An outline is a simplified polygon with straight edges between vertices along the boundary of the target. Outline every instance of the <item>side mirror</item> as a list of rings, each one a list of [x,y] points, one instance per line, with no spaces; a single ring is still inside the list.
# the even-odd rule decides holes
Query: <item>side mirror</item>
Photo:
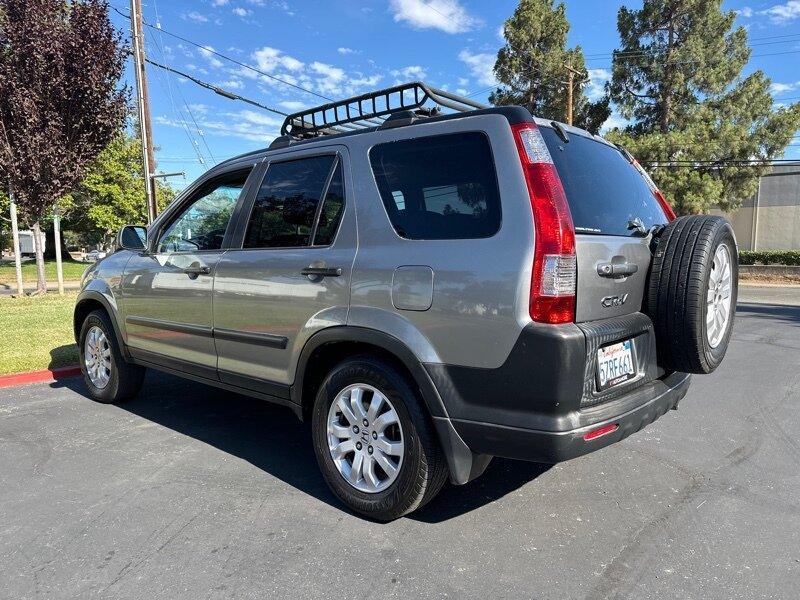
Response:
[[[124,225],[121,229],[117,237],[117,247],[123,249],[135,251],[141,251],[147,248],[147,228],[143,226],[129,225]]]

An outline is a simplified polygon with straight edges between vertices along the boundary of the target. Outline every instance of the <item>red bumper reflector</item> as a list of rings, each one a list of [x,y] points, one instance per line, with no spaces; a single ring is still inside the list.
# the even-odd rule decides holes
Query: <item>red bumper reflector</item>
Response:
[[[584,434],[583,439],[587,442],[598,438],[611,433],[618,429],[619,425],[615,423],[609,424],[590,431]]]

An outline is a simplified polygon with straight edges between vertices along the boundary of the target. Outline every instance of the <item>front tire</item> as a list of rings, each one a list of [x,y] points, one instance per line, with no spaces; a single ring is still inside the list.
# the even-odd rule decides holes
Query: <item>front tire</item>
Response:
[[[389,362],[361,355],[345,361],[333,368],[320,387],[313,407],[312,430],[315,455],[326,482],[337,497],[355,512],[378,521],[394,520],[419,508],[432,499],[441,489],[447,478],[447,465],[432,426],[418,398],[406,377]]]
[[[145,372],[143,367],[126,362],[120,350],[109,316],[102,310],[95,310],[88,315],[83,323],[79,338],[79,350],[80,364],[84,380],[92,398],[98,402],[114,404],[123,402],[137,395],[142,385]]]

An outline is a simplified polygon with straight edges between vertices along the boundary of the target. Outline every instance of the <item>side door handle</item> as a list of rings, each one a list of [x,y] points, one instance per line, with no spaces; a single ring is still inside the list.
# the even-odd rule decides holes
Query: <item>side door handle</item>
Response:
[[[200,275],[208,275],[212,272],[209,266],[201,265],[197,262],[196,262],[181,270],[188,275],[190,279],[196,279]]]
[[[342,275],[342,269],[337,267],[320,267],[310,266],[301,270],[301,274],[306,276],[313,281],[319,281],[327,277],[338,277]]]
[[[602,263],[597,265],[597,272],[599,276],[609,278],[623,278],[635,274],[638,270],[638,265],[633,263]]]

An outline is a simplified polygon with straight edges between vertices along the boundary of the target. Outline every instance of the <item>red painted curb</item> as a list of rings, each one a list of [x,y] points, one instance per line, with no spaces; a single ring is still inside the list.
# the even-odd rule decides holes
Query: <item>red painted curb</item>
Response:
[[[66,367],[6,375],[0,376],[0,388],[4,388],[44,382],[51,382],[78,376],[82,373],[79,366],[75,365]]]

